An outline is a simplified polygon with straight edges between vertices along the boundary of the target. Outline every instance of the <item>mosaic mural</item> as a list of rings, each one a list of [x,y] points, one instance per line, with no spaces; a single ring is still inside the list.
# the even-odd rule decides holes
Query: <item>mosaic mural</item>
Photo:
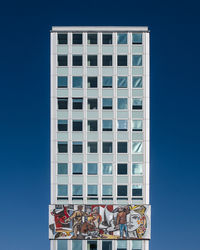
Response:
[[[98,205],[49,205],[49,238],[52,239],[102,239],[104,240],[107,239],[150,239],[150,213],[151,213],[149,205]]]

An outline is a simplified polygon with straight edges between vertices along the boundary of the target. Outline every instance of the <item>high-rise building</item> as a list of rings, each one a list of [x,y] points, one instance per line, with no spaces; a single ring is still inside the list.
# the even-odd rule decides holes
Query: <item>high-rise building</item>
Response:
[[[150,138],[149,133],[149,102],[150,98],[149,83],[149,31],[147,27],[123,27],[117,26],[107,27],[97,26],[93,27],[89,26],[73,27],[66,26],[62,27],[53,27],[51,33],[51,201],[49,217],[49,236],[51,240],[51,250],[123,250],[149,250],[150,228],[149,179]]]

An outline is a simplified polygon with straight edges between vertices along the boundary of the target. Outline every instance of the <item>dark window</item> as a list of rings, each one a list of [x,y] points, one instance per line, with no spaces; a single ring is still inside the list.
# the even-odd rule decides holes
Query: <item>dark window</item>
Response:
[[[92,250],[97,250],[97,241],[87,241],[87,249]]]
[[[107,241],[102,241],[102,250],[112,250],[112,241],[111,241],[105,240]]]
[[[65,55],[58,55],[58,66],[67,66],[67,56]]]
[[[127,153],[127,142],[118,142],[118,153]]]
[[[68,121],[66,120],[58,120],[58,131],[67,131],[68,129]]]
[[[58,174],[68,174],[68,164],[66,163],[58,163]]]
[[[112,120],[103,120],[103,125],[102,123],[103,127],[102,125],[103,131],[112,131]]]
[[[127,66],[127,55],[118,55],[118,66]]]
[[[73,163],[73,174],[77,175],[75,174],[79,175],[82,174],[82,163]]]
[[[73,98],[72,102],[73,100],[73,109],[82,109],[83,107],[83,98]]]
[[[97,88],[97,77],[88,77],[88,88]]]
[[[112,109],[112,98],[103,98],[103,109]]]
[[[88,153],[97,153],[97,142],[88,142]]]
[[[111,76],[109,77],[103,77],[103,85],[102,83],[103,87],[104,88],[112,88],[112,77]]]
[[[112,142],[103,142],[103,153],[112,153]]]
[[[133,185],[132,188],[132,196],[142,196],[142,186],[140,185]]]
[[[67,44],[67,34],[58,34],[58,44]]]
[[[112,55],[103,55],[103,66],[112,66]]]
[[[103,44],[112,44],[112,34],[103,34]]]
[[[73,120],[73,131],[82,131],[82,120]]]
[[[57,78],[58,84],[58,88],[67,88],[68,86],[68,80],[66,76],[58,76],[58,80]]]
[[[87,59],[88,66],[97,66],[97,55],[88,55],[88,61]]]
[[[73,153],[82,153],[82,142],[73,142]]]
[[[82,66],[82,55],[73,55],[73,66]]]
[[[117,167],[118,167],[117,170],[118,175],[127,175],[127,164],[118,164]]]
[[[117,195],[120,196],[127,196],[127,186],[125,185],[118,185],[117,188]]]
[[[68,109],[68,98],[58,98],[58,109]]]
[[[88,34],[88,44],[97,44],[97,34]]]
[[[88,102],[88,109],[92,110],[93,109],[97,109],[97,99],[90,99],[89,97]]]
[[[88,131],[97,131],[97,120],[88,120]]]
[[[68,146],[67,142],[60,141],[59,143],[58,141],[58,153],[67,153],[68,151]]]
[[[73,44],[82,44],[82,34],[73,34]]]

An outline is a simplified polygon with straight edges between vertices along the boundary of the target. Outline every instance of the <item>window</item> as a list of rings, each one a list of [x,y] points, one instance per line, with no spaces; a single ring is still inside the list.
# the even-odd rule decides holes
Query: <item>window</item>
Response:
[[[121,109],[119,110],[123,109],[127,109],[128,107],[128,99],[126,98],[118,98],[118,109]]]
[[[142,240],[132,240],[132,250],[142,250]]]
[[[132,65],[135,66],[142,66],[142,55],[133,55],[132,60]]]
[[[87,241],[87,249],[90,250],[97,250],[97,241]]]
[[[132,43],[135,44],[142,44],[142,34],[140,33],[133,33],[132,36]]]
[[[73,163],[73,174],[78,175],[82,174],[83,171],[82,167],[82,163]]]
[[[62,240],[57,240],[57,250],[68,250],[68,241]]]
[[[118,66],[127,66],[127,55],[118,55],[117,59],[118,57]]]
[[[127,131],[128,129],[128,121],[126,120],[118,120],[117,123],[117,130],[120,131]]]
[[[73,55],[73,66],[82,66],[82,55]]]
[[[80,240],[76,241],[72,241],[72,250],[82,250],[82,241]],[[66,249],[65,248],[65,250],[66,250]]]
[[[102,192],[103,196],[112,196],[112,185],[103,185],[102,188]]]
[[[57,38],[58,36],[58,44],[67,44],[67,34],[58,34]]]
[[[118,88],[127,88],[127,77],[123,77],[122,76],[118,77]]]
[[[103,175],[112,175],[112,163],[103,163],[103,169],[102,167],[103,171]]]
[[[68,174],[68,164],[66,163],[58,163],[57,167],[58,167],[57,173],[62,175],[63,174]]]
[[[133,143],[132,141],[132,153],[142,153],[142,142],[138,142],[134,141]]]
[[[88,142],[88,153],[97,153],[97,142]]]
[[[63,197],[69,196],[68,195],[68,185],[60,185],[59,183],[58,188],[58,196]]]
[[[68,151],[68,143],[65,141],[58,141],[58,153],[67,153]]]
[[[142,120],[133,120],[132,123],[132,131],[142,131],[143,123],[142,125]]]
[[[97,126],[97,120],[88,120],[88,131],[97,131],[98,127],[97,129],[98,124]]]
[[[73,185],[73,189],[72,192],[73,196],[82,196],[83,194],[82,185]]]
[[[72,80],[72,84],[73,88],[82,88],[82,77],[74,76]]]
[[[57,82],[58,84],[58,88],[67,88],[68,86],[68,80],[67,76],[58,76]]]
[[[133,101],[132,105],[132,109],[134,109],[138,110],[142,109],[142,99],[140,98],[133,98],[132,103]]]
[[[143,171],[143,168],[142,163],[133,163],[132,166],[132,174],[135,175],[142,175]]]
[[[112,120],[103,120],[102,123],[102,127],[103,131],[112,131]]]
[[[73,120],[73,131],[82,131],[83,130],[82,127],[82,120]]]
[[[112,66],[112,55],[103,55],[103,66]]]
[[[132,196],[142,196],[142,185],[133,185],[132,188]]]
[[[97,175],[97,163],[88,163],[88,175]]]
[[[117,40],[118,44],[127,44],[127,34],[125,33],[118,33],[117,36]]]
[[[89,63],[86,65],[91,66],[97,66],[97,55],[88,55],[87,63]]]
[[[73,142],[72,146],[73,144],[73,153],[82,153],[82,142]]]
[[[73,34],[73,44],[82,44],[82,34]]]
[[[112,109],[112,98],[103,98],[103,109]]]
[[[112,241],[111,241],[105,240],[107,241],[102,241],[102,250],[112,250]]]
[[[132,87],[135,88],[142,88],[142,77],[141,76],[137,76],[136,78],[136,76],[132,78]]]
[[[118,240],[117,243],[117,250],[127,250],[127,241],[125,240]]]
[[[88,80],[87,79],[88,87],[89,88],[97,88],[97,77],[89,77],[87,78]]]
[[[112,77],[103,77],[102,81],[103,85],[103,88],[112,88]]]
[[[112,153],[112,142],[103,142],[103,153]]]
[[[88,196],[97,196],[98,190],[97,189],[97,185],[88,185]]]
[[[88,44],[97,44],[97,34],[88,34]]]
[[[118,142],[118,153],[127,153],[127,142]]]
[[[67,131],[68,129],[68,120],[58,120],[58,131]]]
[[[127,196],[127,185],[118,185],[117,188],[117,195],[120,196]]]
[[[58,98],[58,109],[68,109],[68,98]]]
[[[83,107],[83,98],[73,98],[72,101],[73,105],[73,109],[82,109]]]
[[[58,66],[67,66],[67,55],[58,55]]]
[[[89,98],[88,99],[88,109],[90,110],[97,109],[97,99]]]
[[[127,175],[127,164],[118,164],[117,167],[117,174],[120,175]]]
[[[112,34],[103,34],[102,38],[103,36],[103,44],[112,44]]]

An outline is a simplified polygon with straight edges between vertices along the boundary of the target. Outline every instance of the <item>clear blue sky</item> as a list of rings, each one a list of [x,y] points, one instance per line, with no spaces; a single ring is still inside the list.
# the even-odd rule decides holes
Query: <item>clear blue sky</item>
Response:
[[[148,25],[151,31],[151,193],[152,215],[152,231],[151,250],[199,250],[199,225],[200,221],[199,210],[200,203],[199,186],[200,165],[198,160],[200,135],[199,100],[200,87],[199,74],[199,43],[200,39],[199,24],[199,6],[196,1],[146,1],[125,0],[121,1],[56,1],[46,0],[14,1],[2,1],[0,8],[1,33],[0,38],[0,80],[1,84],[0,99],[0,113],[1,117],[0,130],[1,173],[0,177],[1,203],[0,207],[1,217],[1,249],[8,250],[44,250],[49,249],[48,233],[48,209],[50,193],[49,152],[49,73],[49,32],[52,25]]]

